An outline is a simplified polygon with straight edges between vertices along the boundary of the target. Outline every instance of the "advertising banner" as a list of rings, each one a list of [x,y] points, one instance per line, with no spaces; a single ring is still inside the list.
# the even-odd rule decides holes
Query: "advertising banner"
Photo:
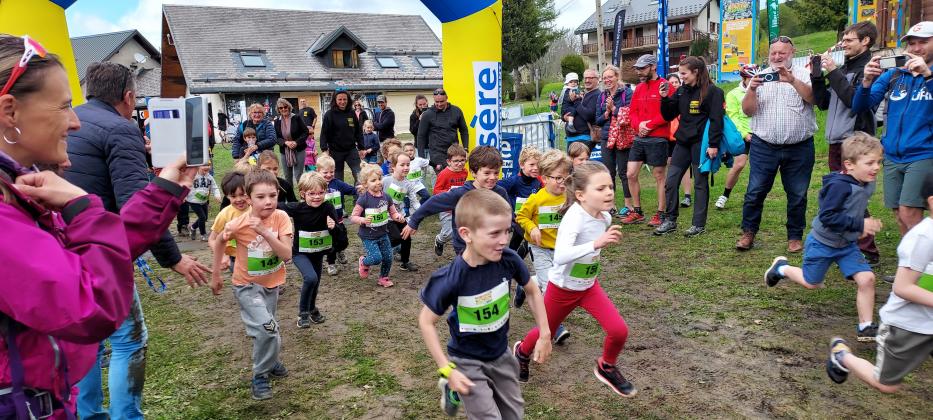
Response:
[[[753,63],[756,51],[757,7],[757,0],[722,0],[720,11],[720,22],[721,20],[719,39],[719,82],[741,79],[738,73],[742,65]]]
[[[617,67],[619,67],[621,62],[621,53],[623,38],[623,31],[625,16],[625,9],[620,9],[615,16],[613,34],[614,44],[613,42],[612,64]]]
[[[767,0],[767,4],[769,29],[769,41],[772,41],[780,35],[779,30],[779,0]]]
[[[658,43],[657,62],[657,69],[660,74],[665,74],[670,70],[669,56],[668,33],[668,0],[660,0],[658,3],[658,26],[657,30],[659,39]]]

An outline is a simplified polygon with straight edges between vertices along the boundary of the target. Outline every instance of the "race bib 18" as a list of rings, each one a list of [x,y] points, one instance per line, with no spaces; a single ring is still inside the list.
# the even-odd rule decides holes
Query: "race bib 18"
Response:
[[[597,277],[600,271],[600,262],[587,263],[576,263],[571,267],[570,276],[577,280],[584,281],[592,281]]]
[[[332,237],[327,229],[322,231],[309,232],[303,231],[299,231],[298,246],[299,244],[299,252],[306,253],[316,253],[331,249],[332,245]]]
[[[496,331],[507,323],[509,316],[509,283],[506,278],[502,283],[490,290],[473,296],[459,296],[457,303],[457,314],[460,332],[471,332],[486,333]]]

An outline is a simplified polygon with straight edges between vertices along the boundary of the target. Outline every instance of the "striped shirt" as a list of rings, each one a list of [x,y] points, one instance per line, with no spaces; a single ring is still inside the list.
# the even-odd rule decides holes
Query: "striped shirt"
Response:
[[[817,129],[817,125],[812,104],[806,103],[791,83],[779,82],[766,82],[757,88],[758,110],[750,119],[750,131],[769,144],[786,145],[799,143],[811,137]],[[811,84],[809,71],[801,66],[795,66],[790,69],[796,79],[808,85]]]

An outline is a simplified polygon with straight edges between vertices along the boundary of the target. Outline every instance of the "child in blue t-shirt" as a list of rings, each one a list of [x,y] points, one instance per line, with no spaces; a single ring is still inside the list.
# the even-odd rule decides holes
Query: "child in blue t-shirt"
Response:
[[[878,330],[878,325],[872,322],[875,296],[875,276],[857,245],[858,238],[876,234],[881,228],[880,220],[865,216],[869,200],[875,188],[875,180],[881,164],[883,151],[879,140],[867,134],[859,132],[846,139],[842,145],[843,171],[831,173],[823,177],[823,185],[819,194],[819,213],[814,219],[805,243],[802,268],[788,265],[787,258],[782,256],[776,257],[764,276],[767,286],[772,287],[785,277],[808,289],[821,288],[827,271],[833,263],[837,264],[844,277],[855,281],[857,285],[856,307],[859,321],[856,331],[858,341],[869,342],[874,341]]]
[[[485,189],[477,189],[465,193],[456,206],[456,224],[466,247],[450,264],[436,271],[419,295],[424,305],[419,316],[419,326],[430,354],[437,364],[440,377],[438,385],[442,392],[442,405],[447,415],[455,415],[461,402],[469,418],[498,418],[519,419],[523,417],[523,401],[516,374],[516,360],[508,349],[510,283],[513,279],[525,289],[535,321],[542,332],[535,348],[534,360],[542,364],[551,352],[550,332],[541,293],[533,282],[529,282],[529,273],[524,263],[514,251],[502,247],[508,240],[512,223],[512,208],[498,193]],[[448,319],[450,338],[445,355],[440,343],[435,325],[450,308]]]

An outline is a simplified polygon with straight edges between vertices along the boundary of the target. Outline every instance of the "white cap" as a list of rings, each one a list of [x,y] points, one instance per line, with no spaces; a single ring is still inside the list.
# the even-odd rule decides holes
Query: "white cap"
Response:
[[[910,28],[905,35],[901,38],[901,42],[905,42],[908,37],[912,37],[925,38],[933,37],[933,22],[929,21],[923,21],[918,23]]]
[[[572,81],[579,81],[579,77],[577,73],[573,72],[569,72],[565,77],[565,84],[568,84]]]

